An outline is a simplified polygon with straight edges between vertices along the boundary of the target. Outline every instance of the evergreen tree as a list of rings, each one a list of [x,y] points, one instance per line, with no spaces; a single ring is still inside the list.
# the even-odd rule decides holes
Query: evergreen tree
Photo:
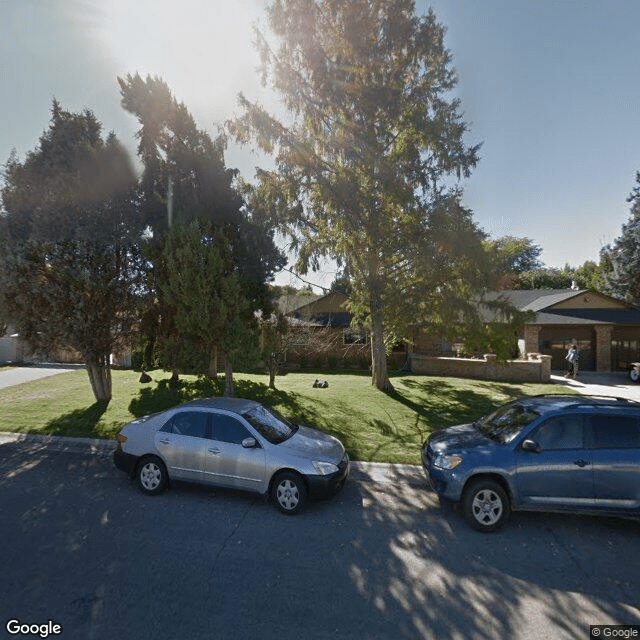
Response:
[[[192,286],[187,290],[195,296],[189,306],[173,285],[180,275],[170,272],[178,263],[166,261],[173,251],[167,251],[167,241],[174,249],[180,244],[171,229],[172,225],[181,228],[180,235],[186,229],[201,228],[204,243],[207,238],[224,238],[226,260],[231,260],[241,295],[252,310],[271,311],[271,297],[266,283],[285,261],[275,244],[273,229],[245,207],[243,198],[233,186],[237,171],[226,168],[224,161],[225,140],[221,136],[214,142],[208,133],[199,129],[185,105],[174,98],[165,82],[158,78],[142,78],[136,74],[119,79],[123,107],[136,116],[141,126],[136,136],[140,140],[138,151],[145,168],[141,183],[143,211],[152,236],[145,245],[149,268],[147,289],[149,304],[145,326],[149,343],[169,357],[168,367],[173,369],[175,377],[185,351],[192,352],[184,330],[184,315],[186,307],[194,309],[200,301],[207,307],[222,308],[220,303],[202,299],[209,292],[206,287],[199,291]],[[215,349],[210,345],[211,360],[208,373],[216,375]],[[232,354],[235,350],[221,344],[220,349]],[[222,341],[223,335],[219,330],[215,335]],[[230,323],[229,332],[236,330]]]
[[[609,271],[605,277],[607,290],[614,296],[636,305],[640,305],[640,172],[636,172],[636,185],[627,200],[631,205],[631,217],[622,227],[622,233],[612,244],[603,248],[601,256],[603,261],[608,265]]]
[[[135,175],[126,152],[113,134],[103,140],[100,124],[90,111],[76,114],[65,111],[54,100],[50,126],[40,139],[38,148],[30,152],[22,164],[14,154],[6,166],[2,196],[4,214],[0,219],[0,305],[7,320],[15,326],[21,337],[36,353],[75,349],[83,356],[96,400],[107,401],[111,398],[110,356],[117,344],[130,338],[138,310],[138,294],[142,267],[138,250],[142,229],[137,211]]]
[[[248,353],[257,353],[257,323],[252,305],[244,295],[242,275],[234,264],[231,245],[220,229],[210,235],[196,220],[186,226],[176,225],[167,236],[163,256],[167,271],[167,277],[161,284],[163,294],[175,307],[175,324],[182,338],[188,343],[197,345],[215,361],[220,353],[225,358],[225,395],[234,395],[232,367],[234,360],[241,359]]]
[[[267,152],[275,154],[276,171],[259,171],[260,183],[252,201],[276,218],[298,254],[297,269],[303,273],[318,266],[322,258],[332,258],[350,274],[352,290],[350,304],[355,317],[364,318],[371,332],[372,382],[378,389],[392,389],[387,370],[386,353],[398,339],[409,334],[409,324],[421,317],[441,328],[478,310],[471,302],[483,282],[481,234],[460,202],[461,193],[455,181],[467,176],[477,161],[477,147],[467,147],[463,139],[467,129],[461,115],[459,101],[451,97],[457,79],[443,41],[445,31],[432,12],[418,18],[413,0],[350,0],[272,0],[267,9],[269,24],[280,46],[274,49],[265,35],[258,33],[263,79],[281,94],[291,120],[284,123],[269,115],[263,107],[240,96],[244,115],[230,125],[233,132],[243,142],[254,140]]]

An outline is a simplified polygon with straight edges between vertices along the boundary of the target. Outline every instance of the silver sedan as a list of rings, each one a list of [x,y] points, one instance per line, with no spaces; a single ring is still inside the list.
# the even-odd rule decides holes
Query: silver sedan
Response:
[[[171,480],[181,480],[250,491],[268,495],[284,514],[296,514],[302,509],[308,497],[325,497],[338,491],[345,483],[349,473],[349,458],[339,440],[321,431],[292,423],[273,410],[255,401],[233,398],[207,398],[193,401],[160,413],[138,419],[124,426],[116,438],[117,446],[114,456],[115,466],[135,477],[141,490],[150,495],[161,493]]]

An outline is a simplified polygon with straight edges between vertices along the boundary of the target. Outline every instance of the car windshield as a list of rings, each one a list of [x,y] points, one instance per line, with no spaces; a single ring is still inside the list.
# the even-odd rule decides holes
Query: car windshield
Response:
[[[505,444],[511,442],[520,432],[523,428],[537,418],[540,414],[530,408],[515,403],[506,405],[501,407],[491,414],[479,420],[474,424],[484,435],[493,440]]]
[[[282,416],[274,410],[263,406],[258,406],[246,412],[242,415],[260,434],[273,444],[278,444],[288,439],[298,430],[297,426]]]

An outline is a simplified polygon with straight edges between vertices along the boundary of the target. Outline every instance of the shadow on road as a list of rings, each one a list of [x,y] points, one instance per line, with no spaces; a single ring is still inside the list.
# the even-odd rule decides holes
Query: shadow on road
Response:
[[[311,503],[299,517],[286,517],[255,495],[180,484],[155,499],[142,495],[126,476],[115,470],[109,457],[55,453],[35,444],[0,445],[0,561],[4,573],[0,595],[6,615],[30,621],[53,619],[65,625],[68,637],[103,638],[152,636],[156,638],[331,638],[340,637],[393,639],[588,637],[588,625],[607,622],[640,624],[640,591],[633,559],[640,554],[640,534],[634,521],[515,514],[505,529],[491,536],[470,530],[456,511],[440,507],[437,499],[416,481],[385,481],[351,480],[340,494],[329,500]]]

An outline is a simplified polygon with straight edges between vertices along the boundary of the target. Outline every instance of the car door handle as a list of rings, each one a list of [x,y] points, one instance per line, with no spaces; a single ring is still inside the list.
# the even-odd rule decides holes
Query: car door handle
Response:
[[[215,454],[219,454],[221,452],[220,449],[216,448],[214,449],[208,449],[208,452]]]
[[[586,461],[582,459],[577,459],[579,460],[574,461],[574,464],[582,468],[583,467],[587,466],[589,464],[588,461]]]
[[[164,439],[166,440],[159,440],[159,442],[166,445],[170,444],[170,440]]]

